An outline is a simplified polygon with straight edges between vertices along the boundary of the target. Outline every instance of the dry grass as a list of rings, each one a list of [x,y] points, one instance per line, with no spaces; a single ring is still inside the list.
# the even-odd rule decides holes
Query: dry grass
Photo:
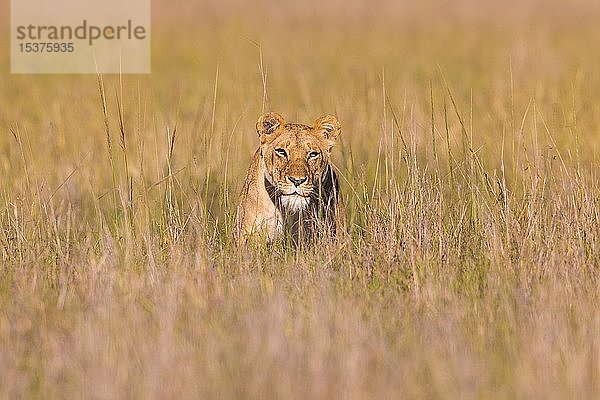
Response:
[[[10,76],[6,51],[0,55],[0,244],[0,397],[7,398],[461,398],[598,398],[600,394],[600,192],[598,187],[600,112],[600,19],[595,1],[577,0],[565,11],[559,2],[528,1],[511,4],[460,0],[452,7],[433,0],[409,7],[383,3],[369,7],[358,1],[270,8],[268,0],[252,7],[230,1],[218,6],[154,5],[153,74],[142,76],[110,77],[78,76]],[[252,127],[263,106],[263,85],[258,64],[261,49],[268,88],[267,107],[304,123],[334,111],[343,123],[343,137],[333,156],[342,175],[352,242],[342,247],[329,243],[296,252],[283,247],[248,251],[232,246],[233,211],[246,166],[258,141]]]

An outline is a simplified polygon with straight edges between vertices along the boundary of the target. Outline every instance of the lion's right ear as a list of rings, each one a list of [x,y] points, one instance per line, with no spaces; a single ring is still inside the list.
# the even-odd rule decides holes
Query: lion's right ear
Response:
[[[264,114],[260,116],[257,122],[256,127],[257,132],[262,143],[264,143],[275,138],[278,135],[272,135],[285,125],[285,121],[283,117],[279,114],[274,112],[270,112]]]

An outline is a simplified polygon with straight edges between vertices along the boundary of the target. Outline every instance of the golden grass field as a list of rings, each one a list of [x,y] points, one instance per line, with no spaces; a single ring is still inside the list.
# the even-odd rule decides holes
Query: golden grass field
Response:
[[[595,0],[364,2],[356,0],[290,2],[269,0],[253,4],[231,0],[215,4],[158,1],[153,2],[152,75],[103,76],[100,89],[97,75],[10,75],[7,34],[0,41],[0,398],[394,399],[399,398],[474,399],[600,399],[600,7]],[[237,197],[257,140],[254,124],[263,110],[278,111],[291,121],[310,123],[321,114],[336,113],[342,124],[342,136],[332,155],[341,177],[351,241],[342,245],[326,242],[296,250],[280,245],[249,250],[235,247],[231,235]],[[2,22],[8,23],[8,2],[1,1]]]

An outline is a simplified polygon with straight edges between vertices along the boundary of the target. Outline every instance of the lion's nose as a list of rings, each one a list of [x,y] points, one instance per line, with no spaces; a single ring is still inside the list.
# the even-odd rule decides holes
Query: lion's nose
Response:
[[[287,179],[291,182],[297,187],[301,185],[303,183],[307,181],[307,179],[306,177],[300,178],[289,176]]]

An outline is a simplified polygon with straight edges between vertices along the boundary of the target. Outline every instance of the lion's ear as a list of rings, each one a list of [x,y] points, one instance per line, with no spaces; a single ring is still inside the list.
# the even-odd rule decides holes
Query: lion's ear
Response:
[[[270,112],[264,114],[260,116],[257,122],[256,127],[257,132],[262,143],[274,139],[276,135],[272,135],[281,127],[285,126],[285,121],[283,117],[279,114],[274,112]]]
[[[314,132],[321,138],[325,139],[329,144],[332,147],[341,132],[341,128],[340,124],[338,120],[335,116],[331,115],[326,115],[317,119],[314,124],[313,127]]]

